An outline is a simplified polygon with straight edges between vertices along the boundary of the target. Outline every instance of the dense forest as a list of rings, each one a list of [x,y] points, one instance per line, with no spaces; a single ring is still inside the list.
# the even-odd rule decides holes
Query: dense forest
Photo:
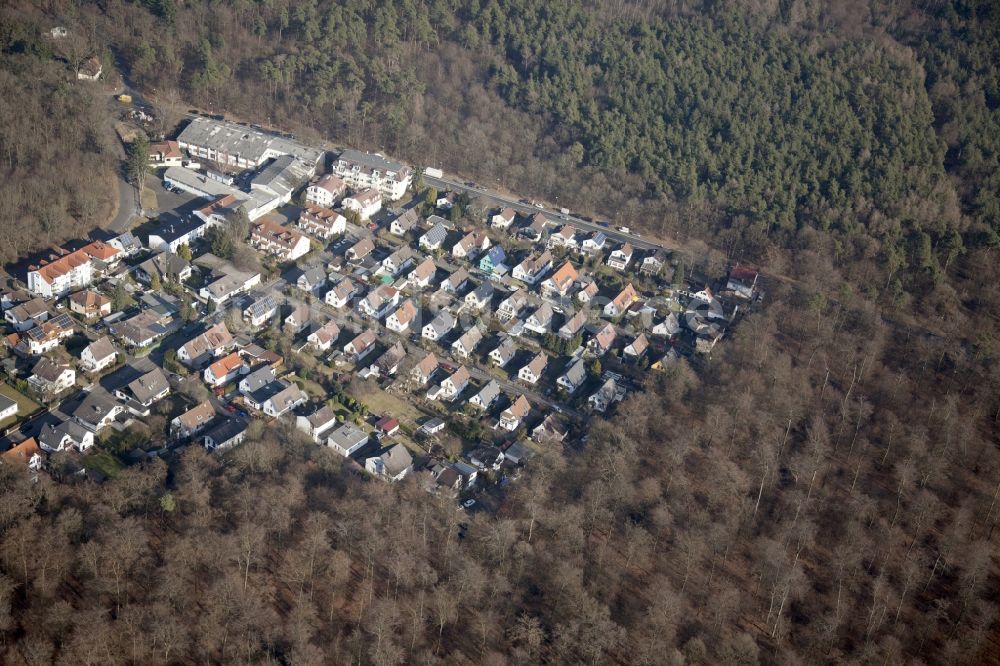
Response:
[[[438,0],[391,2],[105,0],[81,6],[55,1],[5,10],[3,56],[3,121],[4,192],[21,191],[23,234],[5,242],[5,253],[47,240],[31,183],[60,175],[62,208],[81,230],[93,219],[71,193],[112,165],[92,90],[75,84],[42,32],[65,23],[109,62],[117,55],[127,77],[174,117],[192,105],[398,156],[686,242],[698,262],[712,249],[763,266],[767,299],[697,369],[680,363],[591,429],[589,439],[533,460],[495,515],[464,516],[410,482],[390,487],[350,475],[337,457],[282,430],[265,430],[225,457],[188,449],[179,459],[130,469],[103,485],[47,480],[34,484],[0,467],[0,657],[14,663],[457,663],[512,664],[997,663],[1000,376],[996,260],[1000,235],[1000,9],[989,1],[732,3]],[[52,237],[70,235],[52,213]]]

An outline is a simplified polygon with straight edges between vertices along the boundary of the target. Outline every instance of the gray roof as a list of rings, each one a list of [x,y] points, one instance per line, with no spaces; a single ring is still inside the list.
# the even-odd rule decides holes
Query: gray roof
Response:
[[[168,380],[160,368],[155,368],[140,377],[129,384],[128,388],[132,394],[139,402],[144,403],[158,395],[164,390],[169,388]]]
[[[294,155],[315,164],[322,155],[323,151],[303,145],[293,140],[259,131],[243,125],[196,116],[177,138],[179,142],[199,146],[234,155],[259,163],[267,154]]]
[[[384,469],[387,475],[394,477],[400,474],[412,465],[413,461],[412,456],[403,444],[396,444],[379,456],[383,462]]]
[[[254,393],[275,380],[275,373],[273,368],[269,366],[265,366],[251,373],[242,379],[241,384],[245,383],[247,387],[247,392]]]
[[[328,440],[339,446],[344,450],[348,450],[367,441],[369,437],[367,433],[359,427],[353,423],[344,423],[329,435]]]
[[[246,313],[253,317],[257,317],[277,308],[277,302],[272,294],[264,294],[257,297],[246,309]]]
[[[228,419],[211,428],[204,434],[204,438],[211,438],[216,445],[223,445],[230,441],[245,431],[249,425],[245,422],[238,419]]]
[[[483,405],[488,406],[500,395],[500,386],[496,380],[491,380],[476,394]]]
[[[438,223],[425,233],[422,240],[427,244],[436,245],[443,243],[447,235],[448,231],[444,224]]]
[[[477,287],[473,293],[476,299],[481,301],[490,299],[495,291],[492,283],[488,281],[485,281]]]
[[[36,363],[32,369],[32,374],[50,383],[57,381],[63,373],[69,366],[57,363],[45,357],[41,357]]]
[[[449,332],[455,325],[455,318],[447,311],[441,311],[430,324],[433,330],[440,335]]]
[[[119,404],[110,393],[99,387],[91,391],[73,412],[73,417],[87,423],[95,424],[109,414]]]
[[[16,401],[3,394],[0,394],[0,411],[4,411],[8,409],[12,406],[17,404]]]
[[[251,181],[251,188],[265,189],[279,196],[287,196],[312,176],[315,170],[315,160],[310,164],[303,161],[292,155],[282,155],[277,157],[256,176]]]
[[[398,162],[388,159],[381,155],[363,152],[351,149],[345,149],[340,155],[338,160],[344,162],[350,166],[356,165],[360,167],[362,171],[369,172],[376,170],[384,173],[389,172],[393,172],[399,174],[403,178],[411,172],[410,168]]]
[[[148,275],[157,275],[160,279],[177,275],[182,271],[189,266],[188,262],[177,254],[166,251],[158,254],[150,258],[139,264],[138,268]]]
[[[323,267],[317,266],[305,269],[299,277],[299,279],[304,278],[309,284],[314,285],[322,283],[326,281],[327,277],[326,271]]]
[[[581,358],[577,358],[569,365],[563,375],[574,385],[578,385],[583,382],[586,376],[586,371],[583,359]]]

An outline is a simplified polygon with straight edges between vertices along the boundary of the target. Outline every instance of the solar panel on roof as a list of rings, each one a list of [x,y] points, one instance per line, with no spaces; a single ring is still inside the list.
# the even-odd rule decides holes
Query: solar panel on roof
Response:
[[[73,327],[73,321],[69,315],[65,313],[60,314],[51,320],[53,324],[59,327],[64,329],[68,329]]]

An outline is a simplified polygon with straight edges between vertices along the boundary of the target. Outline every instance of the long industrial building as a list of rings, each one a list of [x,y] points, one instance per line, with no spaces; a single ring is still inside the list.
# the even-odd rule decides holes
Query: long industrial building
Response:
[[[188,151],[191,156],[212,161],[223,166],[239,170],[259,167],[267,160],[285,155],[294,156],[314,169],[323,154],[322,150],[310,147],[293,140],[254,129],[244,125],[202,117],[195,117],[177,138],[180,147]]]

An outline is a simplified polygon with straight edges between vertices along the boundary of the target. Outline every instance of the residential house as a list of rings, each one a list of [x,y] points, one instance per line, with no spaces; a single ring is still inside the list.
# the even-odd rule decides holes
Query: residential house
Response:
[[[569,340],[575,337],[581,330],[586,322],[586,316],[585,311],[581,309],[568,319],[564,323],[557,333],[561,338]]]
[[[651,330],[651,334],[655,336],[670,338],[677,334],[680,330],[680,325],[676,313],[670,312],[662,321],[654,325]]]
[[[376,335],[372,329],[367,329],[359,334],[344,346],[343,350],[344,354],[349,356],[354,363],[358,363],[375,349]]]
[[[260,250],[274,256],[281,262],[293,261],[307,254],[311,248],[310,242],[308,237],[293,229],[283,226],[275,219],[268,216],[258,220],[252,228],[250,239],[251,245]]]
[[[17,351],[21,353],[33,355],[41,355],[52,351],[74,334],[74,323],[68,314],[61,314],[39,324],[22,333],[14,333],[7,337],[7,343]]]
[[[520,230],[520,234],[525,237],[534,242],[539,242],[543,237],[547,223],[547,219],[542,213],[537,213],[533,215],[529,224]]]
[[[443,430],[446,424],[442,419],[434,417],[428,420],[421,427],[421,431],[427,435],[433,435]]]
[[[389,227],[391,233],[398,236],[403,236],[408,232],[416,227],[420,220],[420,215],[417,206],[402,212],[393,219]]]
[[[590,302],[598,295],[599,291],[598,287],[595,281],[591,280],[581,285],[581,287],[573,297],[581,304],[586,304]]]
[[[316,266],[304,269],[295,282],[297,288],[305,292],[316,294],[326,285],[327,279],[327,274],[325,268],[321,266]]]
[[[217,387],[225,385],[240,375],[244,370],[244,366],[243,359],[239,353],[234,351],[210,364],[203,372],[203,380],[211,387]]]
[[[319,352],[324,352],[329,350],[340,334],[340,328],[335,321],[330,320],[308,335],[307,340],[310,345]]]
[[[638,360],[643,356],[648,348],[648,341],[645,334],[641,334],[624,347],[623,355],[632,357]]]
[[[387,377],[395,375],[401,362],[405,359],[406,353],[402,343],[398,341],[376,360],[376,367],[382,375]]]
[[[403,197],[413,178],[413,169],[400,163],[387,159],[381,155],[362,152],[348,149],[341,152],[332,170],[352,188],[376,188],[386,200],[395,201]]]
[[[480,389],[481,390],[469,399],[469,404],[479,409],[488,410],[498,398],[501,392],[499,384],[496,380],[491,380]]]
[[[435,202],[435,208],[444,211],[450,210],[453,208],[459,197],[458,193],[454,191],[440,193]]]
[[[163,316],[152,310],[144,310],[135,316],[120,323],[116,322],[109,327],[112,334],[117,336],[126,346],[135,349],[141,349],[148,346],[167,333],[167,327],[163,325]]]
[[[23,466],[35,472],[41,471],[44,463],[44,458],[43,453],[35,438],[30,437],[15,445],[0,455],[0,460],[4,464],[15,466]]]
[[[498,367],[503,368],[513,359],[517,352],[517,346],[510,337],[504,337],[498,346],[489,353],[490,362]]]
[[[488,445],[483,445],[472,450],[469,454],[469,462],[476,466],[481,470],[491,469],[495,471],[499,470],[500,466],[503,462],[503,453],[497,447]]]
[[[246,272],[240,271],[233,266],[228,264],[213,272],[213,279],[205,286],[199,290],[199,296],[204,299],[211,299],[217,307],[222,305],[239,294],[248,292],[255,286],[260,285],[260,274],[256,272]]]
[[[614,378],[609,378],[604,383],[595,393],[588,398],[588,402],[593,411],[600,413],[604,413],[610,405],[619,399],[619,390]]]
[[[442,310],[432,321],[423,327],[422,332],[422,337],[432,341],[438,341],[453,329],[456,325],[456,321],[453,315],[446,310]]]
[[[111,300],[105,296],[95,291],[88,289],[71,294],[69,298],[70,310],[89,319],[111,315]]]
[[[472,326],[461,335],[458,339],[453,342],[451,347],[456,357],[463,358],[468,358],[474,351],[476,346],[481,342],[483,337],[481,331],[476,326]]]
[[[346,218],[338,212],[319,206],[308,204],[302,209],[297,223],[299,228],[304,232],[322,240],[328,240],[334,236],[345,233],[346,229]]]
[[[306,394],[293,383],[288,383],[284,388],[265,399],[262,405],[261,410],[268,416],[275,418],[281,417],[289,412],[296,407],[306,402],[307,398]]]
[[[555,247],[575,248],[577,245],[575,238],[576,230],[574,226],[570,224],[566,224],[550,235],[547,241],[547,247],[551,249]]]
[[[491,303],[494,292],[494,288],[491,282],[485,281],[465,296],[464,301],[465,305],[477,311],[482,311],[488,308]]]
[[[603,355],[609,350],[615,339],[617,334],[613,325],[607,322],[587,343],[588,350],[592,353],[599,356]]]
[[[520,380],[533,385],[537,383],[541,377],[548,362],[548,356],[540,351],[531,361],[520,369],[517,376]]]
[[[608,266],[620,271],[624,271],[631,262],[634,252],[632,245],[626,241],[623,245],[611,252],[606,262]]]
[[[533,254],[527,257],[513,269],[512,277],[530,285],[534,285],[539,282],[552,266],[552,257],[549,251],[547,250],[540,255],[536,256]]]
[[[418,266],[411,271],[407,277],[408,284],[414,287],[422,289],[427,287],[430,283],[435,275],[437,269],[433,259],[427,256]]]
[[[375,248],[374,240],[370,237],[366,237],[359,240],[345,252],[345,257],[348,262],[359,263],[371,254]]]
[[[607,237],[605,233],[601,231],[595,232],[588,238],[583,241],[580,246],[580,250],[583,254],[592,255],[599,253],[603,253],[607,242]]]
[[[550,332],[554,316],[554,312],[552,306],[546,302],[540,306],[525,320],[524,327],[531,331],[541,335]]]
[[[362,220],[367,220],[376,215],[382,209],[382,194],[376,189],[364,189],[342,200],[341,205],[343,209],[356,211]]]
[[[67,420],[54,426],[50,423],[43,424],[37,440],[41,449],[50,453],[58,452],[71,449],[75,449],[82,453],[92,448],[95,442],[94,433],[73,420]]]
[[[464,267],[460,267],[448,276],[441,284],[441,289],[450,293],[457,293],[463,289],[469,280],[469,273]]]
[[[453,257],[459,259],[466,258],[484,251],[490,247],[491,241],[484,231],[477,229],[468,233],[459,240],[452,248],[451,253]]]
[[[407,330],[418,314],[417,308],[412,301],[406,300],[401,303],[394,312],[390,314],[386,320],[385,324],[388,329],[397,333],[401,333]]]
[[[448,230],[446,226],[443,222],[439,222],[421,236],[418,242],[419,247],[427,251],[437,250],[441,248],[447,236]]]
[[[75,385],[76,374],[72,367],[67,364],[57,363],[43,356],[35,364],[32,369],[32,373],[28,379],[29,386],[39,395],[46,399],[53,397]]]
[[[119,255],[122,259],[136,255],[143,250],[142,242],[130,232],[126,231],[108,240],[107,243],[119,251]]]
[[[389,275],[396,276],[413,264],[417,255],[408,245],[403,245],[390,254],[382,262],[380,271]]]
[[[327,446],[333,449],[344,457],[348,457],[364,446],[369,440],[369,434],[353,423],[346,422],[334,430],[327,438]]]
[[[309,305],[305,303],[297,302],[292,304],[292,309],[284,319],[283,323],[285,328],[293,334],[298,332],[305,328],[309,323],[311,319],[311,313]]]
[[[359,304],[359,311],[369,317],[380,320],[383,317],[399,303],[400,295],[398,290],[388,284],[383,284],[369,293]]]
[[[338,309],[346,306],[354,296],[358,294],[360,290],[357,284],[348,278],[342,278],[337,285],[326,293],[324,299],[326,303]]]
[[[749,300],[753,297],[759,275],[759,273],[755,268],[745,265],[735,264],[728,275],[726,290],[732,292],[736,297]]]
[[[345,182],[335,174],[326,174],[312,181],[306,189],[306,201],[310,204],[327,208],[331,208],[338,199],[346,192],[347,186]]]
[[[140,281],[150,284],[154,275],[161,283],[168,282],[180,283],[186,281],[192,275],[192,268],[189,262],[173,252],[167,251],[157,254],[141,263],[136,267],[135,274]]]
[[[326,439],[326,435],[337,423],[337,415],[335,410],[328,406],[324,406],[307,416],[296,416],[296,425],[297,429],[305,433],[316,443],[321,443]]]
[[[117,357],[117,351],[107,336],[103,336],[88,344],[81,352],[80,363],[80,367],[84,372],[95,373],[100,371],[114,364]]]
[[[148,235],[147,242],[149,249],[155,252],[159,251],[178,252],[181,246],[193,246],[197,240],[203,238],[208,231],[219,224],[218,219],[224,219],[220,213],[207,213],[203,215],[193,214],[182,219],[173,218],[157,227],[155,231]],[[231,196],[226,196],[219,199],[208,206],[208,210],[214,210],[215,205],[235,205],[240,202]]]
[[[463,365],[458,368],[441,382],[441,397],[445,399],[453,401],[463,392],[470,382],[470,374],[467,368]]]
[[[503,451],[503,463],[516,466],[520,466],[527,462],[528,459],[533,456],[533,452],[520,441],[516,441],[507,446]]]
[[[479,262],[479,268],[487,274],[491,274],[501,266],[503,265],[506,258],[506,254],[502,246],[496,245],[488,250],[481,258]]]
[[[177,360],[189,367],[200,367],[210,360],[224,355],[231,350],[236,343],[223,320],[199,334],[177,349]]]
[[[177,141],[171,140],[152,143],[149,146],[149,163],[152,168],[174,167],[178,167],[182,166],[185,159]]]
[[[499,422],[499,426],[509,431],[513,431],[517,429],[525,418],[529,415],[531,407],[527,398],[523,395],[519,395],[517,399],[506,409],[501,414]]]
[[[98,386],[90,390],[71,415],[78,423],[93,432],[99,433],[112,424],[118,416],[125,412],[125,406],[119,402],[109,393],[104,389]]]
[[[505,321],[516,318],[527,304],[528,300],[528,294],[523,288],[519,288],[501,302],[497,312],[497,316],[501,321]]]
[[[401,444],[397,444],[377,456],[370,457],[365,460],[365,470],[375,476],[391,482],[400,481],[412,471],[413,459],[406,447]]]
[[[643,258],[640,268],[640,273],[644,275],[651,275],[653,276],[660,275],[666,265],[668,258],[667,252],[660,248]]]
[[[437,369],[438,365],[438,360],[434,353],[427,353],[412,369],[410,373],[410,378],[420,386],[425,386],[429,381]]]
[[[572,394],[583,384],[586,379],[586,370],[584,362],[582,358],[576,358],[570,362],[564,373],[557,378],[557,385],[565,389],[568,393]]]
[[[506,230],[511,226],[515,219],[515,212],[511,207],[506,207],[501,209],[492,216],[491,221],[491,227],[502,230]]]
[[[604,316],[612,318],[619,317],[625,313],[633,303],[639,300],[639,296],[631,283],[629,283],[620,291],[618,295],[604,306],[603,310]]]
[[[176,439],[185,439],[191,437],[200,432],[214,420],[216,413],[211,401],[205,400],[182,414],[174,418],[170,423],[170,435]]]
[[[400,427],[399,421],[395,418],[390,416],[384,416],[375,423],[375,428],[382,436],[389,437],[393,436],[399,431]]]
[[[227,449],[237,445],[243,441],[249,424],[243,420],[231,418],[221,422],[215,426],[206,431],[202,439],[204,447],[209,451]]]
[[[12,325],[15,331],[21,332],[26,331],[48,320],[50,315],[47,305],[44,299],[40,297],[35,298],[8,309],[4,313],[4,317],[6,321]]]
[[[153,368],[125,386],[115,391],[116,396],[120,399],[127,402],[130,410],[144,416],[148,414],[148,410],[139,410],[136,405],[147,408],[156,402],[166,397],[170,391],[170,385],[163,371],[158,367]]]
[[[531,438],[537,442],[542,443],[551,442],[555,443],[562,442],[567,436],[567,430],[560,417],[553,413],[549,413],[541,423],[532,430]]]
[[[568,260],[560,266],[560,268],[544,281],[541,286],[542,294],[549,298],[567,296],[578,278],[578,273],[575,267]]]
[[[244,321],[250,326],[255,329],[259,328],[272,319],[278,314],[279,306],[277,299],[271,294],[259,294],[253,298],[251,303],[244,309],[243,314]]]
[[[77,289],[88,286],[94,279],[94,268],[91,257],[82,249],[70,253],[64,253],[52,255],[38,265],[29,266],[27,277],[28,289],[30,293],[47,298],[58,297]]]
[[[276,381],[276,374],[273,366],[268,365],[259,368],[246,375],[241,379],[238,387],[241,394],[245,397],[251,396],[270,384]],[[259,408],[253,405],[255,409]]]

